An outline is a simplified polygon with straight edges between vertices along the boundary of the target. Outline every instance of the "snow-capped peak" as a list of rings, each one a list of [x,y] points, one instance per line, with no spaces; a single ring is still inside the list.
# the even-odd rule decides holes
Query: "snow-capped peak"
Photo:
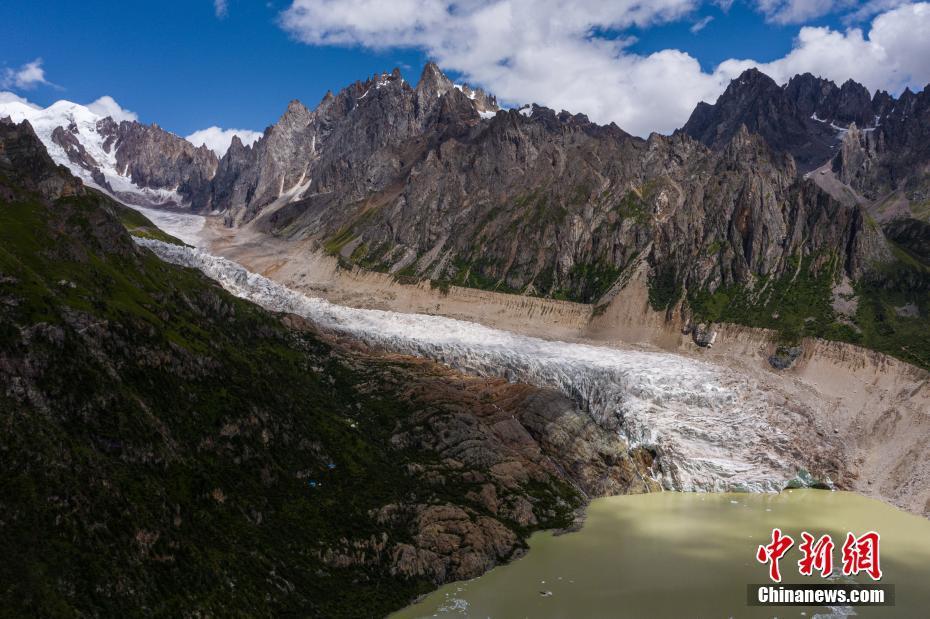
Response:
[[[9,116],[14,122],[28,121],[54,161],[67,167],[87,185],[108,192],[118,198],[144,204],[181,204],[182,198],[175,190],[143,188],[133,183],[126,169],[120,171],[117,166],[115,145],[107,143],[107,137],[101,133],[101,121],[111,116],[104,116],[94,111],[88,106],[65,100],[60,100],[45,108],[38,107],[17,96],[0,96],[0,118]],[[53,135],[59,127],[71,134],[89,157],[70,156],[66,147],[54,139]],[[102,111],[119,106],[110,97],[98,99],[91,105],[95,110]],[[101,100],[106,105],[100,106]]]

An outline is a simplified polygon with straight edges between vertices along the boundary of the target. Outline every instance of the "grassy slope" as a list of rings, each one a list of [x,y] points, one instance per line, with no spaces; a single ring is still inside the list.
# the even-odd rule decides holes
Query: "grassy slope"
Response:
[[[710,291],[699,290],[690,294],[688,300],[697,320],[734,323],[777,330],[785,342],[792,343],[806,336],[849,342],[886,353],[923,368],[930,369],[930,267],[911,256],[899,252],[895,262],[878,267],[873,275],[857,283],[855,292],[858,299],[858,308],[850,324],[840,320],[831,305],[834,276],[838,269],[836,262],[830,262],[818,272],[811,270],[811,258],[803,259],[796,274],[770,281],[763,279],[756,282],[753,290],[737,286]],[[663,282],[657,279],[650,283],[657,297],[667,304],[653,303],[658,310],[667,307],[668,295],[663,296]],[[901,315],[895,310],[909,304],[916,306],[919,315],[913,317]]]
[[[0,204],[0,469],[0,616],[180,616],[198,612],[208,615],[378,616],[402,605],[432,584],[391,577],[382,566],[334,569],[322,563],[316,553],[343,537],[360,538],[387,530],[394,541],[405,541],[406,529],[374,524],[368,510],[396,501],[459,502],[469,488],[458,484],[426,488],[404,473],[405,462],[435,460],[434,454],[389,449],[388,437],[410,417],[414,406],[398,394],[410,378],[400,364],[346,356],[313,336],[289,331],[274,316],[227,294],[198,273],[166,265],[148,253],[127,252],[96,234],[102,215],[99,195],[64,199],[49,207],[33,197]],[[322,483],[311,489],[308,478]]]

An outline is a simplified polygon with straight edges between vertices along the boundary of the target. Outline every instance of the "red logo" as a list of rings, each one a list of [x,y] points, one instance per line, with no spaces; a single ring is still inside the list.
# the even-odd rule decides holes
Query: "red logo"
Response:
[[[878,533],[871,531],[857,538],[850,532],[847,537],[842,549],[843,561],[843,575],[855,575],[862,571],[866,572],[873,580],[880,580],[882,576],[879,561],[879,549],[880,537]]]
[[[812,576],[813,569],[818,569],[823,577],[829,576],[832,571],[833,561],[832,552],[834,547],[834,543],[829,535],[825,535],[815,542],[814,541],[815,537],[807,532],[803,532],[802,537],[803,541],[799,547],[804,556],[798,562],[800,575]]]
[[[776,528],[772,532],[772,542],[768,545],[758,547],[756,557],[759,562],[764,564],[769,562],[770,566],[770,579],[775,582],[781,582],[781,577],[778,562],[793,545],[795,541],[789,536],[783,536],[780,529]]]

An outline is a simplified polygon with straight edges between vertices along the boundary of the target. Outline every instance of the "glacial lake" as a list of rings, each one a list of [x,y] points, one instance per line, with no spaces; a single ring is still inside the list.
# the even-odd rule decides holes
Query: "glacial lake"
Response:
[[[552,618],[805,617],[930,617],[930,521],[853,493],[794,489],[777,494],[715,494],[670,492],[599,499],[590,504],[582,530],[560,536],[545,531],[532,535],[526,556],[473,580],[448,584],[391,617],[397,619],[428,617]],[[780,562],[783,582],[823,583],[823,578],[799,576],[797,563],[802,530],[816,536],[830,533],[836,546],[833,552],[835,571],[842,562],[841,547],[848,531],[860,535],[872,529],[881,534],[882,584],[895,584],[895,607],[748,607],[746,585],[768,583],[768,567],[755,561],[757,545],[769,543],[774,526],[793,537],[796,543]],[[873,582],[864,573],[853,578],[838,576],[833,582]]]

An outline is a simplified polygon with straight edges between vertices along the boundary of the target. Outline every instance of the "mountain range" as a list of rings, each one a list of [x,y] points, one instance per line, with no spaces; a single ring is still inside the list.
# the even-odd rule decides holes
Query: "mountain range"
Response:
[[[920,390],[927,373],[906,365],[908,377],[879,354],[876,373],[835,377],[818,409],[802,402],[812,383],[777,373],[790,366],[805,335],[854,342],[930,369],[930,223],[927,91],[891,96],[802,74],[781,86],[754,69],[734,80],[714,105],[700,104],[681,131],[643,139],[573,114],[533,105],[503,110],[492,95],[454,82],[429,63],[415,86],[394,70],[329,94],[313,111],[295,100],[252,146],[235,139],[222,157],[153,125],[114,120],[67,101],[42,109],[20,102],[0,103],[0,405],[3,415],[0,494],[0,608],[14,616],[383,616],[443,582],[472,578],[522,553],[533,530],[573,526],[579,508],[591,497],[656,490],[671,442],[625,440],[621,427],[634,413],[593,415],[567,393],[590,390],[588,402],[605,395],[602,374],[583,375],[574,391],[461,374],[448,366],[399,354],[235,297],[199,272],[162,261],[128,233],[186,247],[126,204],[201,214],[226,227],[229,237],[300,244],[344,267],[392,274],[399,283],[429,280],[439,296],[453,285],[585,303],[594,317],[634,280],[646,283],[651,309],[707,346],[712,322],[729,322],[773,329],[780,345],[764,372],[754,366],[715,406],[748,427],[760,415],[781,448],[817,467],[789,482],[809,485],[821,478],[928,513]],[[687,383],[705,383],[706,374],[680,375],[656,353],[643,351],[659,398],[643,406],[652,415],[668,398],[690,417],[666,421],[716,448],[734,442],[766,459],[775,455],[707,420]],[[846,386],[862,401],[856,410],[830,394]],[[716,469],[733,450],[695,452]],[[753,386],[762,374],[782,380],[787,392]],[[641,393],[635,382],[622,382],[622,392]]]
[[[85,180],[127,201],[173,205],[196,212],[221,214],[227,226],[291,240],[309,240],[347,266],[390,273],[406,281],[428,279],[441,288],[455,285],[604,305],[635,270],[647,265],[652,306],[691,329],[700,322],[729,321],[776,329],[788,340],[810,335],[865,344],[925,366],[930,365],[930,343],[925,335],[904,351],[900,340],[922,333],[927,316],[928,268],[924,255],[930,215],[930,93],[905,91],[897,98],[848,81],[841,86],[809,74],[796,76],[783,86],[753,68],[736,78],[714,104],[700,103],[686,124],[671,136],[632,137],[617,126],[592,124],[585,116],[531,105],[505,110],[487,93],[454,83],[430,62],[414,86],[394,70],[326,95],[313,111],[293,100],[281,118],[249,147],[236,138],[222,158],[152,125],[88,116],[84,107],[61,103],[44,110],[0,108],[0,114],[31,121],[53,157]]]

